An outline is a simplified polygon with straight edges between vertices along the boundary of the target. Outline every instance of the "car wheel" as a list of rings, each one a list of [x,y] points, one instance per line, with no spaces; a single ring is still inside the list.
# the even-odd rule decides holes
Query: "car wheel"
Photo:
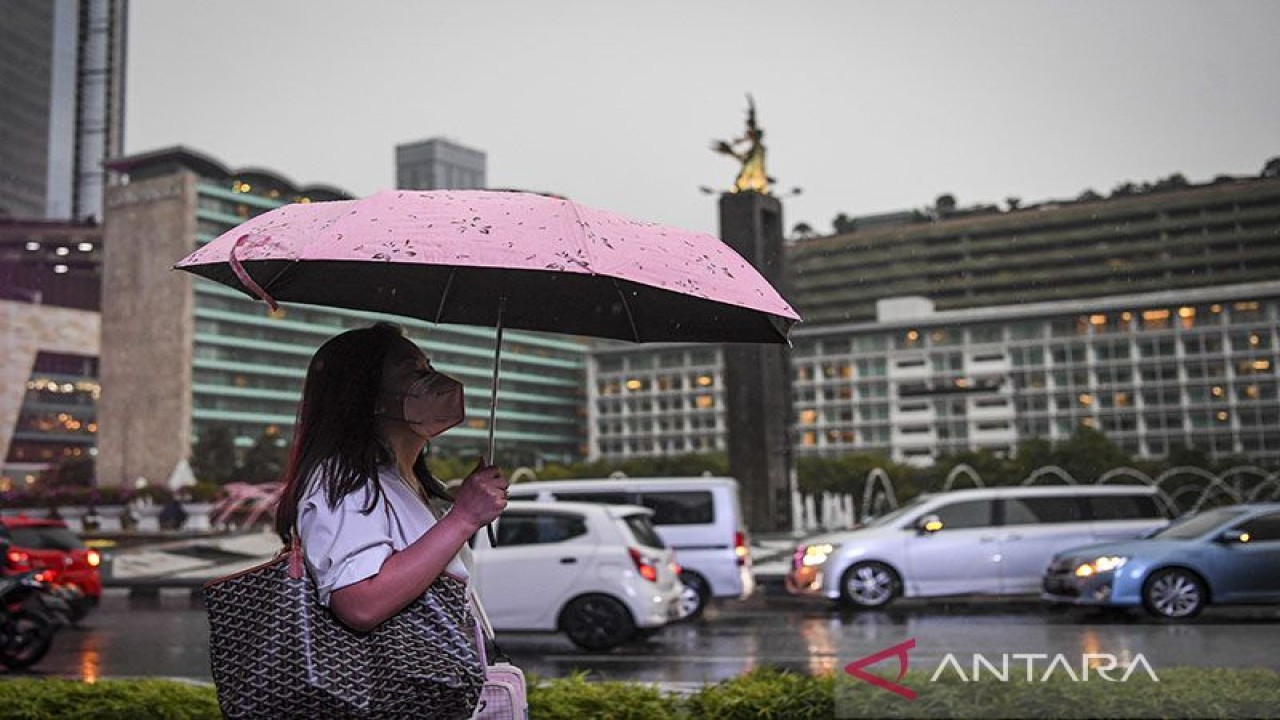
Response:
[[[682,614],[683,618],[687,620],[695,619],[703,613],[710,598],[710,589],[706,580],[696,573],[685,571],[681,572],[680,579],[684,586],[680,599]]]
[[[862,608],[876,608],[887,604],[901,593],[901,581],[896,572],[888,565],[875,561],[865,561],[856,563],[843,573],[841,581],[841,597],[846,603]]]
[[[587,595],[571,601],[561,613],[560,626],[572,642],[583,649],[595,651],[610,649],[633,638],[636,633],[635,623],[628,608],[616,599],[603,595]]]
[[[1207,603],[1207,589],[1203,581],[1193,572],[1180,568],[1169,568],[1157,572],[1147,579],[1143,587],[1143,596],[1144,606],[1149,613],[1158,617],[1173,619],[1191,618],[1200,613]]]

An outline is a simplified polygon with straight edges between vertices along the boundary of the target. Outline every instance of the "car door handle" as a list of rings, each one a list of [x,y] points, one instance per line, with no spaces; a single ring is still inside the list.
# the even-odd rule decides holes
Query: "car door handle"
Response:
[[[1022,536],[1019,534],[1010,534],[1003,538],[1007,541],[1014,541],[1021,540]]]
[[[574,557],[564,557],[559,560],[560,564],[576,564],[578,561],[578,559]]]
[[[997,538],[993,536],[982,536],[979,538],[981,543],[989,543],[996,542]]]

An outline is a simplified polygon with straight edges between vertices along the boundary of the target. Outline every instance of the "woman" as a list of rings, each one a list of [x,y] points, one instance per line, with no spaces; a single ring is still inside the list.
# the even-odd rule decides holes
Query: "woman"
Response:
[[[427,469],[423,452],[431,439],[464,420],[462,384],[434,370],[423,352],[393,325],[383,323],[342,333],[327,342],[314,354],[306,378],[284,491],[277,514],[277,530],[286,541],[296,531],[321,600],[342,623],[357,631],[370,632],[418,599],[443,575],[465,580],[469,574],[461,556],[469,538],[499,515],[506,505],[507,484],[498,468],[481,461],[451,497]]]

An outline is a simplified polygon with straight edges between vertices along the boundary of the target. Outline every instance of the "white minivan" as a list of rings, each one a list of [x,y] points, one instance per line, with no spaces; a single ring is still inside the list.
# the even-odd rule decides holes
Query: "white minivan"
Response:
[[[739,499],[739,486],[736,479],[725,477],[680,477],[676,478],[617,478],[522,482],[510,486],[510,498],[546,501],[571,501],[637,505],[653,509],[653,524],[661,537],[676,553],[676,559],[682,568],[681,579],[685,586],[684,613],[689,619],[698,616],[711,598],[746,598],[754,592],[755,582],[752,572],[748,538]]]
[[[1026,486],[981,488],[922,495],[861,528],[812,538],[797,548],[785,585],[792,594],[824,597],[866,608],[883,606],[898,596],[917,597],[965,594],[1036,594],[1049,561],[1059,550],[1090,543],[1140,537],[1167,524],[1173,514],[1156,487],[1132,485],[1086,486]]]

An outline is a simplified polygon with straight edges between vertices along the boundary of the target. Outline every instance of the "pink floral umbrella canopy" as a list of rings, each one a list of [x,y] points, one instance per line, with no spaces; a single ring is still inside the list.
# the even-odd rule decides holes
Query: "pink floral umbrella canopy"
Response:
[[[226,284],[269,302],[286,301],[390,313],[438,322],[539,330],[643,342],[659,341],[787,343],[787,332],[800,317],[754,267],[716,237],[627,218],[551,196],[517,192],[393,190],[359,200],[287,205],[249,220],[189,255],[174,267]]]

